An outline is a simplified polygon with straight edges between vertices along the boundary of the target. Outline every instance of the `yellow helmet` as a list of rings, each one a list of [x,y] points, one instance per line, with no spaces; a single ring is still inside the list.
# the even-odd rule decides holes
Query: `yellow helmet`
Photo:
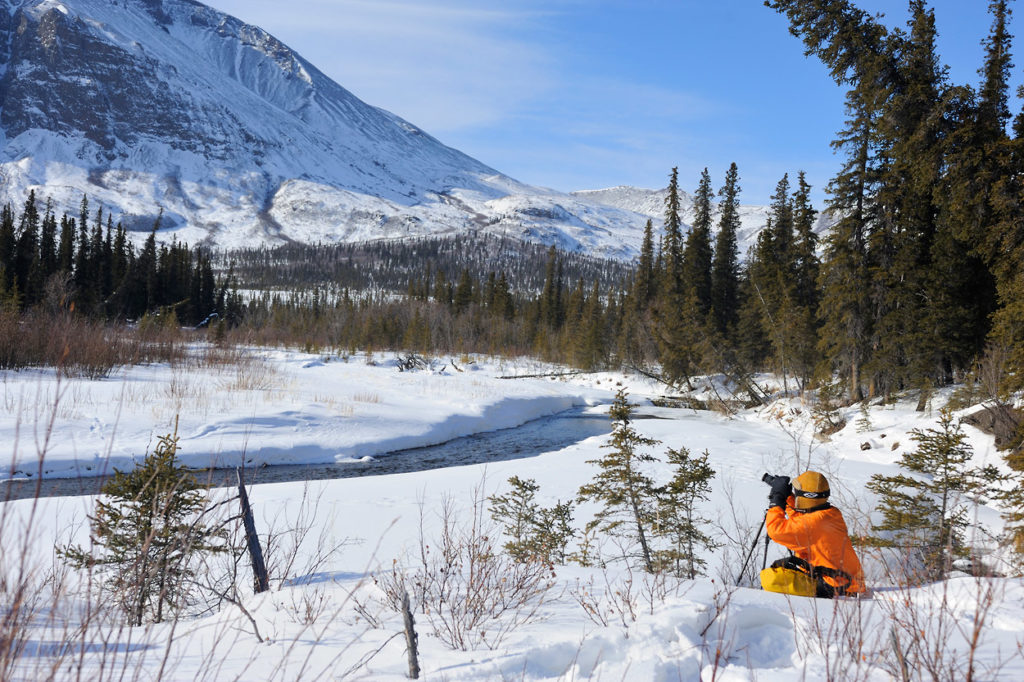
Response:
[[[795,501],[795,509],[803,511],[808,511],[827,505],[830,493],[828,481],[822,474],[814,471],[806,471],[795,479],[792,484]]]

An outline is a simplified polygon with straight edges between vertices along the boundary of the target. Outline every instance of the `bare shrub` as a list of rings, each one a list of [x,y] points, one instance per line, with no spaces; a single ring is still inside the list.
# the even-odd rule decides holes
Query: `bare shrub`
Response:
[[[607,571],[603,571],[604,586],[596,584],[593,574],[587,581],[577,580],[575,585],[569,590],[569,594],[580,606],[588,618],[595,624],[602,627],[607,627],[616,622],[627,630],[637,618],[638,614],[637,598],[634,589],[634,577],[631,570],[623,580],[615,582],[610,579]]]
[[[320,524],[316,521],[328,515],[321,511],[324,492],[322,487],[313,495],[308,480],[304,485],[302,495],[294,518],[280,514],[280,510],[266,511],[264,515],[268,528],[262,540],[267,573],[280,584],[299,582],[313,578],[327,565],[337,559],[343,549],[355,541],[350,538],[336,538],[328,524]]]
[[[298,623],[305,625],[313,625],[320,621],[325,614],[335,612],[336,608],[331,597],[327,593],[323,587],[319,585],[313,588],[306,586],[302,589],[292,590],[289,595],[291,607],[290,611]]]
[[[592,574],[586,581],[577,580],[568,592],[594,624],[605,627],[615,623],[627,631],[642,613],[652,614],[669,597],[678,597],[686,593],[693,583],[675,576],[666,570],[653,573],[642,571],[637,573],[627,564],[623,574],[617,577],[610,574],[607,568],[602,568],[599,583]]]
[[[64,375],[97,378],[107,377],[115,367],[155,361],[179,362],[184,358],[186,350],[182,332],[175,327],[151,324],[134,329],[125,326],[89,320],[64,309],[51,310],[44,306],[21,314],[8,307],[0,310],[0,369],[15,369],[44,366],[59,367]]]
[[[550,566],[540,562],[517,562],[499,550],[494,539],[500,536],[499,530],[486,520],[481,485],[473,491],[469,522],[459,522],[452,498],[444,499],[440,513],[440,537],[429,541],[424,535],[421,522],[419,564],[406,573],[395,560],[390,570],[379,573],[374,578],[389,606],[399,612],[403,592],[408,591],[416,609],[423,613],[435,636],[452,649],[467,650],[481,646],[494,650],[517,627],[536,620],[541,616],[540,609],[554,584],[554,576]]]
[[[232,372],[226,381],[221,382],[221,389],[232,391],[264,391],[274,388],[277,382],[278,371],[273,366],[263,358],[250,355],[239,355],[234,358]]]
[[[699,633],[701,640],[700,647],[702,663],[702,679],[717,680],[720,673],[736,649],[736,632],[728,627],[729,612],[732,598],[737,588],[727,584],[719,587],[714,594],[711,606],[705,611],[704,624]]]
[[[894,677],[902,674],[904,666],[922,678],[945,682],[1001,679],[1000,672],[1009,661],[1002,656],[980,655],[994,610],[1003,600],[1003,582],[997,579],[985,578],[964,578],[954,581],[944,580],[924,590],[900,589],[885,605],[891,629],[892,651],[883,664]]]
[[[802,658],[815,657],[826,679],[840,679],[854,682],[871,678],[886,646],[885,637],[885,628],[879,628],[870,623],[870,612],[860,599],[842,599],[830,600],[790,598],[796,652]],[[793,607],[794,603],[809,604],[812,614],[810,618],[799,618]]]

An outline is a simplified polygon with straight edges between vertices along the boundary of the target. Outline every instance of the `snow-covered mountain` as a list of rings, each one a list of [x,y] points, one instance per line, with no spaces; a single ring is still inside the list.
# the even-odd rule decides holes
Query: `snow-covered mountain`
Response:
[[[82,196],[119,214],[126,225],[145,235],[162,209],[164,236],[228,247],[260,243],[353,241],[482,230],[605,256],[628,259],[637,253],[647,217],[662,215],[658,192],[622,189],[567,194],[523,184],[448,146],[393,114],[364,103],[266,32],[192,0],[0,0],[0,200],[20,204],[31,187],[73,215]],[[751,208],[748,229],[756,231],[763,209]]]

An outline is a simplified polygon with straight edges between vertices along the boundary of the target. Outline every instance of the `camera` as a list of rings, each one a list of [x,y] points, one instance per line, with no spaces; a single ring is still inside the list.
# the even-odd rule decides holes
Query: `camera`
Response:
[[[761,480],[768,485],[771,486],[775,485],[776,480],[783,479],[788,483],[789,482],[789,478],[785,476],[778,476],[772,475],[768,473],[764,473]]]

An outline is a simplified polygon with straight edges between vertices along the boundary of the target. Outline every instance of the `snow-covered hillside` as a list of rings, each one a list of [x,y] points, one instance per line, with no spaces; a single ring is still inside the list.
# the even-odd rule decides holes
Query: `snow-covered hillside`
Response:
[[[55,473],[129,463],[180,417],[181,452],[189,462],[240,461],[243,449],[256,461],[340,461],[359,468],[362,456],[518,422],[576,404],[604,412],[618,387],[626,387],[637,404],[635,430],[662,443],[649,451],[663,461],[644,466],[658,482],[672,475],[663,457],[667,447],[707,453],[716,474],[699,509],[720,548],[705,554],[708,574],[693,580],[655,579],[623,561],[615,542],[597,542],[603,561],[587,566],[571,564],[544,571],[535,593],[468,633],[464,649],[444,643],[466,601],[452,591],[450,603],[416,609],[423,679],[456,680],[850,680],[932,679],[1005,679],[1024,679],[1024,642],[1020,630],[1024,586],[1020,579],[958,577],[917,588],[898,587],[870,549],[860,549],[872,593],[870,599],[830,601],[786,597],[735,584],[767,503],[762,473],[788,474],[808,466],[825,472],[852,534],[864,531],[877,500],[864,486],[872,474],[895,474],[894,458],[914,447],[911,429],[932,427],[949,392],[936,394],[929,412],[916,412],[914,401],[846,411],[847,426],[825,443],[814,438],[808,407],[795,400],[731,414],[652,406],[660,387],[641,377],[611,374],[501,380],[495,377],[557,369],[519,361],[440,362],[433,371],[399,372],[389,356],[334,358],[292,352],[254,350],[241,365],[138,367],[101,381],[65,378],[48,372],[0,372],[2,460],[20,452],[23,463],[37,467],[41,450]],[[0,677],[12,679],[108,679],[114,670],[118,679],[405,679],[406,656],[401,617],[389,604],[389,582],[397,573],[411,578],[442,554],[446,508],[450,531],[459,537],[473,527],[487,534],[488,517],[472,501],[507,490],[509,476],[536,480],[541,506],[574,499],[579,486],[591,481],[609,438],[597,436],[540,456],[406,474],[252,486],[250,496],[261,536],[275,535],[271,591],[253,595],[247,568],[236,580],[242,588],[235,603],[159,625],[129,628],[85,601],[80,572],[65,573],[53,549],[70,541],[85,543],[94,497],[72,497],[0,503],[0,597],[27,574],[34,617],[16,630],[3,623],[14,657],[0,656]],[[996,508],[974,504],[968,516],[986,531],[974,537],[985,564],[998,566],[990,537],[1002,527]],[[506,565],[507,574],[480,576],[475,599],[490,600],[517,575]],[[978,464],[1000,461],[989,436],[965,426]],[[577,503],[573,523],[579,541],[597,506]],[[476,535],[477,542],[499,546],[504,540]],[[473,568],[494,568],[495,553]],[[462,580],[439,574],[452,590]],[[913,676],[899,675],[902,656]],[[785,552],[772,544],[769,561]],[[764,561],[759,543],[754,564]]]
[[[162,207],[164,228],[193,243],[204,240],[227,247],[261,242],[359,240],[479,229],[553,242],[568,248],[621,257],[630,256],[639,240],[641,217],[518,182],[445,145],[410,123],[358,99],[267,33],[191,0],[60,0],[4,0],[0,5],[3,53],[0,199],[20,204],[31,187],[73,213],[83,194],[120,214],[137,230],[148,230]]]
[[[164,237],[231,247],[262,243],[360,241],[480,230],[545,243],[594,255],[627,259],[637,254],[647,217],[659,224],[663,213],[658,191],[623,189],[566,194],[521,183],[444,144],[409,122],[363,102],[266,32],[191,0],[0,0],[0,200],[20,205],[31,188],[74,216],[82,196],[87,194],[93,209],[105,205],[140,235],[147,233],[162,208]],[[740,253],[764,223],[763,208],[746,208]]]

